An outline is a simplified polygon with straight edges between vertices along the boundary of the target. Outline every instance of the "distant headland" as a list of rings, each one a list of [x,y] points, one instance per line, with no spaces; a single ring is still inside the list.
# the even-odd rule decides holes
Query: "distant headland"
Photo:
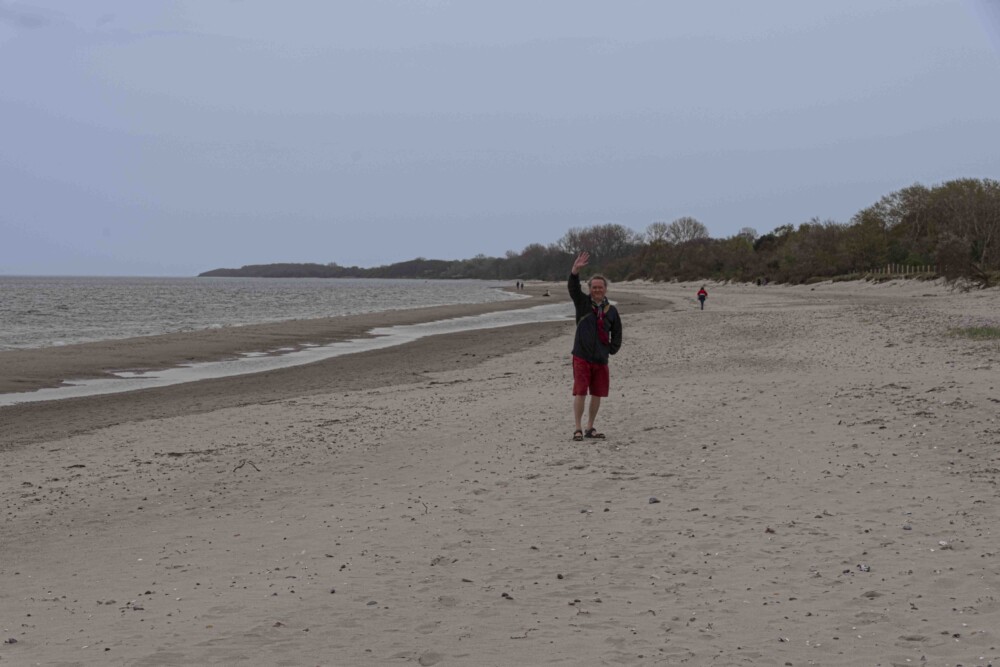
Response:
[[[276,263],[206,271],[199,276],[268,277],[536,280],[552,281],[564,279],[577,253],[586,249],[591,255],[590,268],[617,280],[683,281],[700,280],[769,283],[804,283],[828,280],[889,279],[893,277],[944,278],[949,282],[982,288],[1000,284],[1000,180],[964,178],[929,187],[917,184],[892,193],[854,215],[849,223],[814,218],[800,224],[782,224],[764,235],[747,226],[730,238],[711,238],[705,225],[690,216],[669,222],[652,222],[642,234],[616,223],[570,229],[559,242],[546,245],[531,243],[519,253],[509,250],[503,258],[480,255],[470,259],[448,261],[421,258],[373,268],[343,267],[336,264]]]
[[[239,268],[219,268],[198,274],[199,277],[258,277],[281,278],[384,278],[407,279],[452,279],[459,278],[494,279],[499,277],[494,266],[484,267],[474,260],[458,260],[452,261],[417,258],[412,260],[371,268],[365,268],[354,266],[346,267],[333,263],[326,264],[312,263],[279,263],[246,265]]]

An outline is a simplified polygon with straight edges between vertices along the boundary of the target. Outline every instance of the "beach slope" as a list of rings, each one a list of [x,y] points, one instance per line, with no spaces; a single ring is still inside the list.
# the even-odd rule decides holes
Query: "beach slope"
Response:
[[[69,411],[78,427],[22,406],[0,409],[5,438],[30,433],[0,452],[3,513],[0,607],[2,664],[253,665],[557,665],[646,664],[986,665],[1000,660],[1000,543],[997,538],[1000,346],[951,335],[963,322],[996,316],[997,293],[954,294],[935,284],[823,284],[811,287],[710,286],[706,311],[698,311],[694,285],[613,285],[625,324],[624,347],[612,361],[612,389],[597,422],[607,441],[572,443],[568,322],[437,337],[369,356],[203,386],[155,390],[158,400],[112,396]],[[655,298],[667,307],[642,309]]]

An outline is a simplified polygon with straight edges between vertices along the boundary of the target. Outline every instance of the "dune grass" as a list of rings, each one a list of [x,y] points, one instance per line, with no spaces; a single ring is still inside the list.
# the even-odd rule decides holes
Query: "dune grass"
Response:
[[[1000,326],[966,326],[954,330],[955,335],[961,336],[975,340],[980,340],[985,341],[996,340],[1000,341]]]

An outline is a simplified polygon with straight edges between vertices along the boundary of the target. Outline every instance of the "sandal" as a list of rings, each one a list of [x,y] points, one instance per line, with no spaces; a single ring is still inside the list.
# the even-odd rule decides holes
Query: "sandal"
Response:
[[[590,439],[605,439],[605,434],[597,432],[596,428],[590,428],[585,431],[584,437]]]
[[[575,430],[573,436],[573,441],[581,441],[584,439],[583,432],[580,430]]]

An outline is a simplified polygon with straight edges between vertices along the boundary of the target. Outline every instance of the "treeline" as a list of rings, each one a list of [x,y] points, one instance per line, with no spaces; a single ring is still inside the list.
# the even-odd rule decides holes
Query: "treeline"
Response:
[[[891,266],[896,270],[945,277],[948,281],[984,287],[1000,283],[1000,182],[990,179],[957,179],[930,188],[917,184],[888,195],[854,215],[849,223],[814,218],[797,226],[786,224],[762,235],[748,226],[729,238],[712,239],[704,224],[688,216],[669,222],[654,222],[641,233],[615,223],[570,229],[558,242],[547,245],[532,243],[519,252],[508,251],[504,257],[479,256],[456,261],[418,259],[376,268],[342,267],[335,264],[267,264],[204,272],[205,276],[425,278],[443,279],[460,278],[515,280],[563,280],[576,254],[585,249],[592,255],[591,266],[614,280],[649,279],[659,281],[708,279],[745,282],[760,280],[797,283],[839,278],[863,278]]]

